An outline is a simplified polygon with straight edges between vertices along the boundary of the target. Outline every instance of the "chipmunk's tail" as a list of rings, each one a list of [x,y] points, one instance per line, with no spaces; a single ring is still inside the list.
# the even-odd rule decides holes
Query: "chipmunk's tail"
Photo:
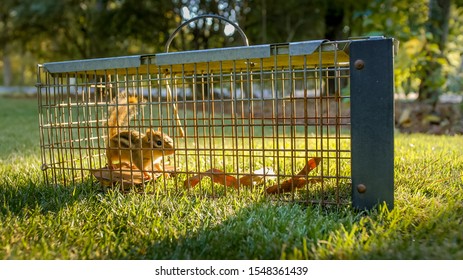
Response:
[[[109,138],[115,135],[121,131],[128,130],[129,128],[128,126],[131,119],[138,114],[139,108],[143,106],[144,101],[133,95],[129,95],[125,92],[120,92],[118,96],[111,101],[110,106],[108,110],[108,119],[107,123],[108,129],[108,134]]]

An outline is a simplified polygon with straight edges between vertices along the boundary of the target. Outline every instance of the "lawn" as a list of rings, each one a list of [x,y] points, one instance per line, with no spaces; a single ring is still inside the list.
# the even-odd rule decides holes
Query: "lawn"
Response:
[[[39,140],[36,101],[32,99],[0,98],[0,197],[0,259],[463,259],[463,136],[397,135],[395,141],[395,208],[390,211],[383,207],[367,212],[356,211],[348,206],[327,207],[275,201],[256,191],[230,192],[215,199],[180,191],[147,193],[107,191],[90,184],[80,184],[70,187],[46,186],[40,168]]]

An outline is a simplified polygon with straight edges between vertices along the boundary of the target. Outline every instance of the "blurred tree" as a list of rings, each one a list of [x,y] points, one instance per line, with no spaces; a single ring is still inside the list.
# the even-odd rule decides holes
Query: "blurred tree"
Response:
[[[363,24],[364,16],[370,13],[368,6],[369,1],[339,0],[332,0],[328,1],[323,1],[322,9],[324,14],[324,24],[323,28],[325,36],[323,37],[329,40],[344,40],[354,36],[361,36],[365,35],[363,32]]]
[[[108,0],[63,0],[57,2],[47,10],[48,18],[41,19],[46,22],[49,29],[53,31],[54,36],[49,39],[51,51],[63,58],[90,58],[114,55],[117,51],[117,45],[115,41],[115,34],[113,31],[114,22],[112,21],[111,12],[116,6],[115,2]]]
[[[202,18],[190,23],[179,31],[172,42],[171,47],[173,50],[204,49],[240,45],[244,44],[238,33],[226,22],[210,18]],[[221,16],[233,22],[239,22],[238,18],[246,1],[233,0],[229,1],[219,0],[198,0],[194,1],[188,0],[175,0],[177,14],[181,15],[181,19],[177,26],[181,26],[181,23],[199,15],[212,14]],[[175,32],[172,28],[171,32]]]
[[[323,0],[304,1],[296,0],[287,0],[283,1],[271,0],[249,0],[244,2],[244,8],[239,19],[247,34],[251,38],[254,44],[286,42],[312,39],[324,37],[324,11],[325,5]]]
[[[3,69],[3,83],[7,86],[11,85],[12,79],[12,75],[11,54],[13,47],[20,38],[18,36],[16,32],[15,20],[16,16],[16,10],[18,5],[20,1],[16,0],[4,0],[0,2],[0,49],[2,61]]]
[[[444,72],[448,73],[448,77],[446,87],[448,91],[455,93],[462,93],[463,91],[463,19],[463,1],[459,0],[456,0],[454,5],[451,9],[450,19],[449,24],[449,32],[447,42],[446,51],[447,63],[448,61],[447,67]]]
[[[37,1],[29,0],[24,0],[20,1],[14,0],[5,0],[0,3],[0,50],[3,60],[3,83],[8,86],[15,81],[24,81],[24,75],[26,64],[31,62],[26,60],[33,55],[39,57],[41,53],[38,45],[40,46],[44,37],[53,35],[47,27],[45,19],[51,9],[54,5],[54,1],[46,0]],[[19,62],[16,61],[16,65],[12,62],[15,57],[19,57]],[[20,76],[19,78],[13,79],[15,76]],[[20,70],[14,71],[15,68]]]
[[[426,34],[422,54],[424,57],[424,63],[421,64],[421,82],[419,88],[419,99],[429,101],[436,104],[446,82],[446,77],[442,70],[447,61],[445,54],[449,29],[449,25],[451,0],[429,0],[429,15],[425,27]]]
[[[380,35],[397,38],[402,46],[397,57],[395,73],[397,89],[405,92],[420,91],[420,99],[433,99],[444,88],[462,89],[463,85],[460,81],[463,47],[463,19],[463,0],[374,0],[370,1],[348,0],[313,0],[309,1],[293,0],[164,0],[150,1],[128,0],[2,0],[0,4],[0,53],[2,60],[3,82],[10,85],[16,74],[22,71],[18,61],[35,71],[34,61],[51,61],[134,54],[163,52],[166,40],[181,23],[197,15],[211,13],[221,15],[239,24],[245,32],[251,44],[286,42],[324,38],[334,40],[346,39],[351,36]],[[217,20],[204,19],[190,24],[178,33],[171,45],[171,51],[243,45],[240,35],[226,24]],[[29,61],[23,57],[31,57]]]
[[[111,4],[113,8],[109,14],[109,18],[101,22],[102,26],[107,26],[108,33],[114,38],[113,46],[116,46],[119,55],[123,55],[144,52],[162,52],[164,43],[166,42],[171,30],[179,24],[181,19],[178,7],[178,1],[172,0],[143,1],[135,0],[125,0],[117,1],[113,0]]]
[[[362,31],[363,35],[382,35],[398,39],[401,47],[396,58],[395,75],[396,90],[406,93],[418,91],[418,87],[421,80],[421,74],[418,66],[423,57],[420,55],[424,34],[423,28],[427,18],[428,8],[428,0],[418,0],[414,1],[398,0],[390,0],[382,1],[377,0],[369,2],[365,9],[355,11],[362,21]]]
[[[454,75],[461,62],[461,56],[463,49],[458,42],[462,43],[463,39],[458,31],[462,29],[462,11],[458,9],[459,2],[463,1],[457,0],[452,4],[453,0],[420,0],[414,1],[396,0],[376,1],[369,2],[368,8],[364,13],[364,32],[372,34],[383,34],[387,36],[394,37],[400,41],[401,48],[396,59],[395,78],[397,90],[405,93],[418,92],[420,100],[425,100],[435,104],[440,94],[448,89],[450,85],[448,78],[450,74]],[[453,40],[448,40],[449,36]]]

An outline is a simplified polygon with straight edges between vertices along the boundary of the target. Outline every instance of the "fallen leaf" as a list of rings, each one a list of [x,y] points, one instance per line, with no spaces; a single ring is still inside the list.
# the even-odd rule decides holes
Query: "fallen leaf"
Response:
[[[194,176],[189,178],[184,182],[184,186],[187,187],[194,187],[205,177],[209,177],[214,183],[218,183],[223,185],[226,186],[232,186],[236,188],[237,186],[237,179],[233,176],[225,174],[224,172],[218,169],[211,169],[207,171]]]
[[[96,170],[92,170],[91,172],[95,177],[95,178],[99,180],[102,185],[106,186],[110,186],[116,183],[120,183],[122,185],[138,185],[143,184],[144,180],[143,179],[143,174],[139,170],[133,171],[135,170],[119,169],[110,169],[106,167]]]
[[[321,161],[321,159],[320,157],[310,158],[306,165],[297,175],[300,176],[304,176],[309,174],[310,172],[311,171],[317,167]]]
[[[267,188],[266,192],[270,194],[275,194],[294,191],[294,189],[301,188],[308,183],[313,183],[320,182],[322,179],[307,179],[306,176],[311,171],[316,168],[319,164],[322,159],[318,157],[310,159],[301,171],[296,175],[285,181],[280,184],[282,185],[275,184]]]
[[[184,182],[184,186],[187,187],[194,187],[199,183],[203,176],[200,174],[199,174],[185,180]]]
[[[127,164],[119,165],[112,169],[105,167],[99,169],[91,170],[92,175],[104,186],[111,186],[117,183],[124,185],[140,185],[150,181],[156,179],[164,174],[168,176],[176,170],[171,166],[164,166],[165,170],[163,171],[148,171],[151,175],[151,179],[148,180],[144,178],[144,174],[138,169]]]
[[[276,184],[271,186],[266,189],[267,194],[274,194],[290,192],[297,188],[300,188],[304,186],[309,183],[313,184],[318,183],[322,181],[322,179],[318,178],[306,180],[305,178],[295,176],[285,181],[280,185]]]

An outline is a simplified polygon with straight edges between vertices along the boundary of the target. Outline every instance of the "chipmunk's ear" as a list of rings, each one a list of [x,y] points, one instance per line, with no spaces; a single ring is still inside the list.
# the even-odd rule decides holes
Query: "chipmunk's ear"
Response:
[[[161,132],[161,126],[160,128],[159,126],[157,131]]]

